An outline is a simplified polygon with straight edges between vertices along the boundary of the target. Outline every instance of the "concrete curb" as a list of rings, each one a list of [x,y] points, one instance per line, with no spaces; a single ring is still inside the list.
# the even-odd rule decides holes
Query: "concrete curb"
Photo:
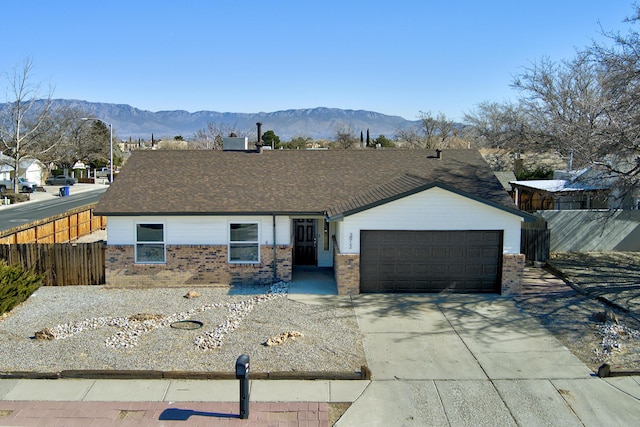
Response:
[[[210,380],[236,380],[235,372],[207,372],[185,371],[160,371],[138,370],[64,370],[59,372],[36,372],[26,371],[0,372],[0,379],[117,379],[121,380],[156,379]],[[371,372],[367,366],[362,366],[360,371],[351,372],[323,371],[294,372],[290,371],[262,372],[251,372],[251,380],[371,380]]]
[[[550,273],[564,281],[565,283],[577,292],[583,295],[588,295],[588,292],[580,286],[571,280],[566,274],[556,267],[552,265],[549,261],[547,261],[544,269]]]

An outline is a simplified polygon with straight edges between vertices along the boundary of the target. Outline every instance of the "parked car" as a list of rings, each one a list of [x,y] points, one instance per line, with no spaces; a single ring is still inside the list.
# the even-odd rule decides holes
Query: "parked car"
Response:
[[[17,182],[18,190],[21,192],[26,192],[28,193],[36,191],[37,185],[36,183],[29,181],[22,177],[18,177]],[[7,180],[0,180],[0,193],[8,189],[13,190],[14,186],[13,179]]]
[[[96,171],[96,177],[101,178],[106,178],[110,177],[110,168],[106,167],[104,167]]]
[[[45,184],[48,185],[74,185],[77,181],[75,178],[64,175],[57,175],[59,176],[50,177],[46,179]]]

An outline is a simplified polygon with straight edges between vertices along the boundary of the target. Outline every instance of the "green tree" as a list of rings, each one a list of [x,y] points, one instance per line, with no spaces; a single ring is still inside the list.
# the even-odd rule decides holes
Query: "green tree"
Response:
[[[380,135],[379,137],[373,140],[374,141],[373,146],[377,146],[384,147],[388,148],[395,147],[395,146],[394,142],[393,142],[383,135]]]
[[[90,163],[95,167],[102,167],[108,164],[110,153],[110,131],[106,124],[101,121],[93,120],[91,123],[89,131],[85,136],[85,142],[94,147],[92,151],[91,159],[88,159]]]
[[[276,135],[273,130],[266,130],[268,131],[264,132],[261,139],[264,145],[268,146],[272,146],[275,150],[276,149],[280,148],[280,140],[279,136]]]
[[[282,147],[286,149],[306,149],[308,145],[309,144],[313,141],[312,138],[308,137],[299,136],[291,139],[289,142],[282,144]]]

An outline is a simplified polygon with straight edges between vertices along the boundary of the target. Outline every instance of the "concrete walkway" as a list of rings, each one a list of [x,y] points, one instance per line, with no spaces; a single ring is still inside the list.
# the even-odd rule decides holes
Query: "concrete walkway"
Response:
[[[640,377],[598,378],[538,323],[517,309],[512,299],[485,295],[364,295],[345,297],[299,293],[288,296],[302,302],[315,304],[336,303],[353,304],[364,339],[364,347],[373,381],[251,381],[251,407],[249,420],[238,420],[238,381],[131,380],[0,380],[0,425],[178,425],[183,426],[256,425],[328,426],[329,404],[333,402],[353,402],[336,426],[560,426],[636,426],[640,417]],[[552,286],[553,277],[542,274],[546,286]]]

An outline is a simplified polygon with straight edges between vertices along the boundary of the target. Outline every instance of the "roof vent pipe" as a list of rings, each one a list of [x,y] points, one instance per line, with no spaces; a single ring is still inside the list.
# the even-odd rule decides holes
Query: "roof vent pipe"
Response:
[[[262,134],[261,130],[262,124],[261,122],[257,122],[256,124],[257,128],[257,133],[256,150],[258,153],[262,153],[263,145],[261,140]]]
[[[262,130],[262,124],[261,122],[257,122],[256,124],[257,128],[257,143],[260,144],[262,143],[261,136],[262,138],[262,133],[261,128]]]
[[[437,159],[441,159],[442,155],[441,156],[442,150],[438,149],[436,149],[436,157]]]

